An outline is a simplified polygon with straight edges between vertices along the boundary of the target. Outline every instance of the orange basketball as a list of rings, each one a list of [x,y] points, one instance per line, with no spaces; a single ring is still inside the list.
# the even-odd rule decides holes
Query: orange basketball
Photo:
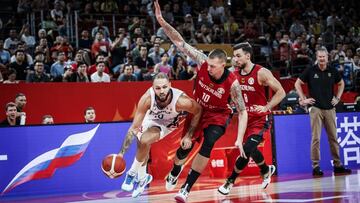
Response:
[[[120,156],[116,154],[109,154],[103,159],[102,164],[102,170],[106,176],[107,175],[110,178],[117,178],[119,177],[125,172],[126,168],[126,163],[124,159]]]

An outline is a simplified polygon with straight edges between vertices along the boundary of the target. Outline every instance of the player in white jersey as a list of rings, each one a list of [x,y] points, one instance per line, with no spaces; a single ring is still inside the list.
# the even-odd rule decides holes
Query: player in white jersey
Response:
[[[126,191],[132,191],[132,197],[138,197],[144,190],[146,185],[152,181],[152,176],[146,173],[146,166],[151,144],[158,141],[163,138],[177,127],[180,113],[187,112],[194,115],[189,129],[188,127],[186,134],[192,137],[193,134],[200,119],[202,110],[199,104],[180,90],[172,87],[167,74],[159,73],[154,78],[152,87],[147,90],[138,103],[138,107],[135,114],[133,122],[128,131],[119,154],[122,157],[130,145],[133,137],[137,136],[137,149],[136,156],[132,164],[131,168],[127,171],[126,176],[121,188]],[[187,139],[182,139],[181,144],[185,149],[191,147],[191,140],[189,143]],[[134,181],[138,181],[135,190],[134,187]]]

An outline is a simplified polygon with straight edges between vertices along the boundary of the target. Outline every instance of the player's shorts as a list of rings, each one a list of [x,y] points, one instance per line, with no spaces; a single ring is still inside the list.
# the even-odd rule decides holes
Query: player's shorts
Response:
[[[141,138],[141,137],[145,131],[149,128],[154,127],[156,127],[160,129],[160,137],[159,141],[160,140],[162,139],[172,132],[175,128],[168,128],[165,126],[155,122],[151,120],[144,120],[139,130],[139,131],[136,135],[139,141]]]
[[[224,127],[225,130],[227,126],[230,121],[231,121],[232,115],[230,114],[215,113],[213,112],[203,111],[200,121],[196,129],[192,138],[193,142],[197,142],[200,143],[203,139],[203,135],[204,129],[205,129],[210,125],[215,125]],[[192,114],[188,114],[185,121],[184,128],[182,136],[185,136],[190,125],[192,120],[193,116]]]
[[[251,135],[258,135],[262,136],[265,132],[266,131],[270,130],[271,126],[271,124],[270,115],[262,115],[264,116],[259,116],[253,117],[249,116],[248,118],[248,122],[244,137],[243,141],[245,142]]]

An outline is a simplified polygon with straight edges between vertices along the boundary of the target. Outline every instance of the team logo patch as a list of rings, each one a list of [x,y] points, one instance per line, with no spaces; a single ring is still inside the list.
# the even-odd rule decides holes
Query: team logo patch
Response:
[[[254,78],[250,77],[248,80],[248,83],[251,85],[255,84],[254,83]]]
[[[331,73],[328,73],[328,77],[331,77]]]
[[[224,89],[220,87],[220,88],[217,89],[217,92],[221,94],[224,94],[225,92],[225,90]]]
[[[241,78],[241,83],[245,83],[245,78]]]

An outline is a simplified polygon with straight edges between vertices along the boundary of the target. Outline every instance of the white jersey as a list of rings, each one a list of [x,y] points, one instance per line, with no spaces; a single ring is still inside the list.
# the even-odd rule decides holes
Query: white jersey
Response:
[[[177,112],[176,109],[176,104],[178,100],[178,99],[183,93],[184,92],[180,90],[175,88],[171,88],[172,94],[172,99],[170,103],[164,108],[160,109],[157,104],[156,102],[155,95],[153,88],[149,88],[149,90],[151,98],[151,105],[149,110],[147,111],[145,116],[139,133],[138,132],[138,136],[139,140],[142,134],[147,129],[155,126],[160,128],[161,130],[160,135],[160,139],[161,139],[171,132],[174,129],[178,127],[179,123],[179,117],[181,116],[181,112]]]

